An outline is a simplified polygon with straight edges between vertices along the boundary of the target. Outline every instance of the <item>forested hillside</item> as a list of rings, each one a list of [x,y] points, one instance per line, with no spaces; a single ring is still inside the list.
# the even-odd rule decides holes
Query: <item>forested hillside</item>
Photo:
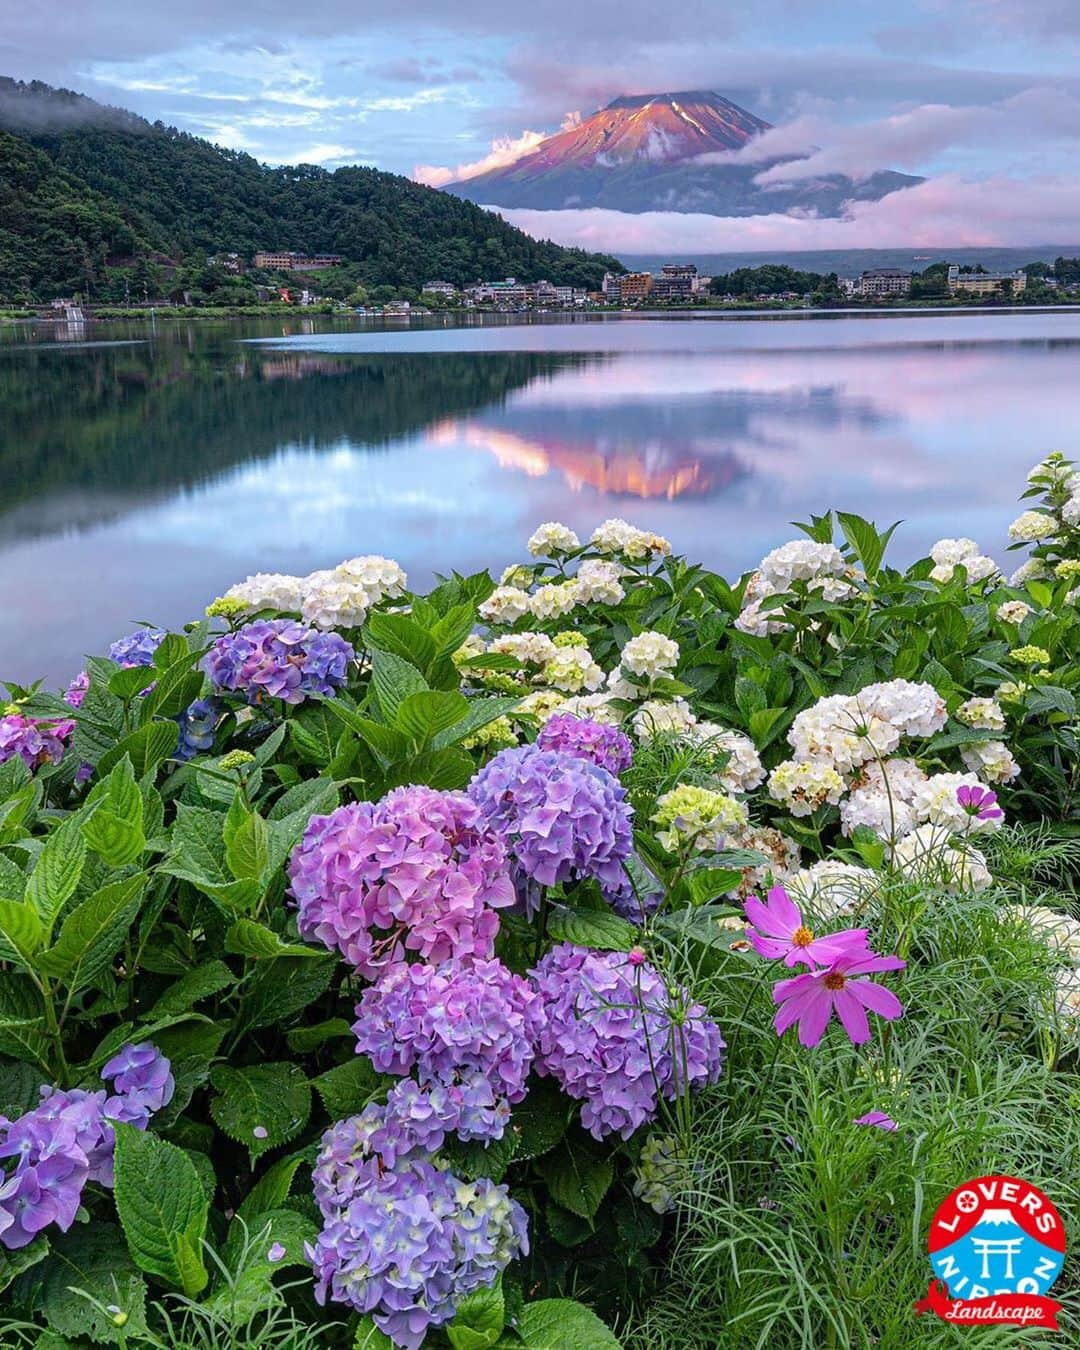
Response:
[[[129,284],[134,274],[140,290],[179,263],[196,264],[207,254],[235,252],[249,258],[258,248],[340,253],[348,264],[340,280],[366,287],[416,288],[435,276],[461,284],[482,277],[547,278],[557,283],[598,286],[605,269],[622,270],[616,260],[536,240],[476,206],[393,174],[357,166],[328,171],[309,165],[269,168],[249,156],[48,85],[0,79],[0,300],[44,300],[55,294],[79,292],[92,298],[113,299],[121,274]]]

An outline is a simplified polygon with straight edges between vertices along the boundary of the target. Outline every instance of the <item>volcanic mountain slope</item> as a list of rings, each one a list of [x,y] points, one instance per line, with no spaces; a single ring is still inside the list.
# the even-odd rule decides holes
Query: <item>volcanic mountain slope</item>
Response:
[[[557,209],[600,207],[629,212],[670,211],[736,216],[777,213],[803,213],[837,217],[850,200],[874,200],[923,180],[884,170],[857,182],[840,174],[790,184],[761,186],[753,181],[766,167],[783,161],[711,162],[709,157],[740,150],[771,125],[713,91],[684,92],[620,97],[587,119],[548,138],[512,164],[448,185],[445,190],[481,204],[512,208]]]

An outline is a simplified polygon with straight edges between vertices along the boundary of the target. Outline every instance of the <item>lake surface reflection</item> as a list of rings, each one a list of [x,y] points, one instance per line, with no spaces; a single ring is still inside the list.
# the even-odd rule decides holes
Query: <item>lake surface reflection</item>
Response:
[[[0,678],[63,680],[138,618],[180,624],[249,570],[307,571],[361,552],[397,557],[418,586],[440,571],[497,567],[521,555],[527,534],[541,520],[561,518],[583,534],[607,515],[621,515],[670,536],[677,550],[736,574],[793,533],[787,523],[834,505],[888,523],[903,518],[892,556],[910,561],[942,535],[970,534],[1000,560],[1024,473],[1048,449],[1066,449],[1080,413],[1080,314],[1020,314],[742,319],[650,319],[382,327],[296,321],[229,325],[177,322],[68,331],[14,328],[0,332]]]

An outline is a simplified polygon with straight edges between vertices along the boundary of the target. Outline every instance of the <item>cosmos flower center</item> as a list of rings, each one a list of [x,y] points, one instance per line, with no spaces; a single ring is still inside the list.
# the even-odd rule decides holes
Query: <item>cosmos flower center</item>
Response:
[[[840,972],[832,971],[824,976],[823,983],[825,988],[831,991],[838,991],[844,988],[846,981],[846,977]]]
[[[804,925],[801,925],[793,932],[791,940],[794,946],[801,947],[808,947],[814,940],[814,935],[811,929]]]

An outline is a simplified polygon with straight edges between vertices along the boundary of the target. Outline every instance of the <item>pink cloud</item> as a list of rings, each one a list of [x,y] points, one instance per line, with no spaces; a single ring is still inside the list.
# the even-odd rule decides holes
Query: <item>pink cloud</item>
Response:
[[[412,175],[416,181],[431,187],[441,187],[450,182],[472,178],[491,170],[509,165],[533,149],[545,139],[548,133],[524,130],[519,137],[503,137],[492,141],[490,153],[477,161],[459,164],[455,167],[416,164]]]
[[[843,220],[774,215],[739,217],[657,212],[636,215],[601,209],[544,211],[489,208],[536,237],[551,238],[562,244],[620,253],[657,253],[802,250],[879,247],[1006,246],[1073,240],[1080,231],[1080,178],[1046,176],[1018,179],[1000,175],[980,180],[946,174],[873,202],[853,202]]]

